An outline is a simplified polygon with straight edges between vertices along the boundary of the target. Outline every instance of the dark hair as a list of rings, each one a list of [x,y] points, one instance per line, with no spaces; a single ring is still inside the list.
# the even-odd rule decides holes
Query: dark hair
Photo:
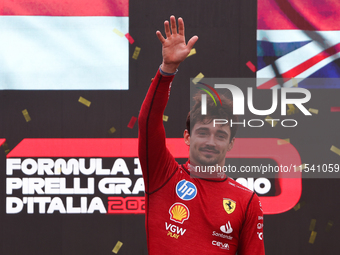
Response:
[[[215,106],[213,99],[209,96],[207,96],[207,115],[201,115],[201,96],[204,92],[199,91],[193,98],[195,103],[190,112],[188,113],[186,121],[186,128],[191,135],[192,129],[197,122],[201,122],[207,124],[213,121],[213,119],[227,119],[229,126],[230,121],[237,122],[239,117],[233,114],[233,101],[225,95],[220,95],[221,100],[222,102],[222,106],[219,101],[220,100],[216,100],[218,106]],[[230,137],[230,141],[235,137],[237,129],[237,125],[233,125],[230,127],[231,133]]]

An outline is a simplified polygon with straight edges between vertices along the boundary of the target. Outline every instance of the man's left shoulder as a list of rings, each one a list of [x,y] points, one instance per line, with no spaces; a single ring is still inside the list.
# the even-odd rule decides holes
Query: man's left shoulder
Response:
[[[249,197],[253,195],[254,192],[249,189],[241,184],[237,182],[233,179],[229,177],[226,181],[226,184],[235,192],[239,193],[240,195],[249,196]]]
[[[234,205],[234,206],[238,208],[237,211],[241,214],[245,214],[248,212],[253,212],[258,211],[257,207],[261,207],[258,196],[257,197],[256,193],[245,187],[241,184],[230,178],[228,178],[225,182],[226,187],[227,185],[227,193],[228,193],[227,197],[224,197],[223,202],[225,204],[230,204],[230,199]]]
[[[248,203],[256,194],[252,191],[246,187],[232,179],[233,178],[229,178],[226,180],[226,184],[228,187],[229,192],[233,194],[234,197],[238,197],[236,198],[240,201],[242,200],[246,203]]]

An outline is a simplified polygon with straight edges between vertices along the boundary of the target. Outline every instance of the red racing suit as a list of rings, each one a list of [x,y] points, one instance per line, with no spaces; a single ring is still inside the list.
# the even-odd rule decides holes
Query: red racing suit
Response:
[[[162,254],[183,254],[187,255],[196,254],[228,254],[249,255],[264,255],[263,232],[263,214],[260,201],[257,195],[236,182],[230,178],[210,179],[194,178],[190,176],[190,166],[188,162],[184,165],[179,165],[166,147],[165,140],[165,132],[163,124],[163,115],[169,96],[171,84],[174,76],[164,76],[158,71],[151,84],[145,99],[142,105],[139,117],[139,157],[142,169],[145,186],[146,223],[147,243],[149,255]]]

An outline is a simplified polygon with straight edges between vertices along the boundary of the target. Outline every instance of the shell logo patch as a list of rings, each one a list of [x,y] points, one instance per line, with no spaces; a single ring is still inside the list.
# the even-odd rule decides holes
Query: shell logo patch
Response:
[[[186,205],[176,202],[170,207],[169,212],[170,216],[170,220],[183,224],[184,221],[188,219],[190,215],[189,210]]]
[[[228,198],[224,198],[223,201],[223,207],[228,214],[229,214],[233,213],[236,207],[236,202]]]

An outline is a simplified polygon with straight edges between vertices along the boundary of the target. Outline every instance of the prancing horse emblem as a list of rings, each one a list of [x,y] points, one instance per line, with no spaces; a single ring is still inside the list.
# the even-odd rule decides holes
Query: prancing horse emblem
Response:
[[[233,213],[236,207],[236,202],[228,198],[224,198],[223,201],[223,206],[226,212],[229,214]]]

